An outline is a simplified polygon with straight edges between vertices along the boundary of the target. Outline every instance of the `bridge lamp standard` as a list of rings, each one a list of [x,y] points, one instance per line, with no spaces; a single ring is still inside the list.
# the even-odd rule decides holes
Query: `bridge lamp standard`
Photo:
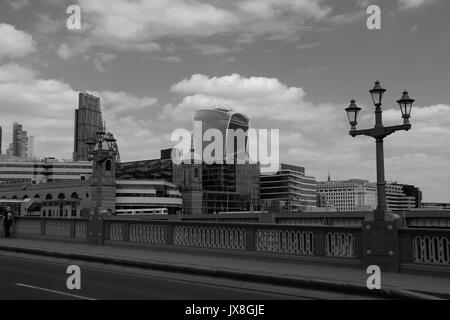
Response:
[[[344,110],[346,110],[351,129],[349,133],[352,137],[363,135],[371,137],[376,140],[376,154],[377,176],[377,208],[374,213],[374,221],[386,221],[387,212],[386,195],[386,188],[384,164],[384,151],[383,142],[386,137],[397,131],[409,131],[412,127],[410,123],[410,117],[414,100],[410,98],[407,91],[404,91],[402,97],[396,102],[399,104],[402,115],[404,121],[403,125],[391,126],[387,127],[383,125],[382,116],[382,99],[387,89],[382,88],[379,81],[376,81],[373,89],[369,90],[375,107],[375,124],[374,128],[361,130],[357,130],[358,118],[358,114],[362,109],[356,105],[356,101],[352,99],[349,107]]]

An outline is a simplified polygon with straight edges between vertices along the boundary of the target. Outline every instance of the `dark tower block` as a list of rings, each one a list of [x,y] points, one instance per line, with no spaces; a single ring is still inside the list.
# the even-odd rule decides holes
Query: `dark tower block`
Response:
[[[100,98],[84,93],[79,93],[79,108],[75,110],[74,141],[74,146],[73,161],[88,161],[88,147],[86,143],[91,139],[96,139],[96,132],[103,129],[103,124],[101,108]]]

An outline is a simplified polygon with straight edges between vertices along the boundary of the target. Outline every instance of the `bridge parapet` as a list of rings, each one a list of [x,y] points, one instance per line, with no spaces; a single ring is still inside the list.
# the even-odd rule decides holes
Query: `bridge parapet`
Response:
[[[221,250],[225,253],[230,252],[239,252],[243,254],[268,255],[274,258],[281,257],[312,261],[329,261],[341,264],[363,265],[362,261],[369,255],[373,255],[373,243],[365,242],[366,229],[362,227],[283,224],[241,223],[203,222],[152,220],[136,220],[112,218],[104,218],[103,222],[103,238],[108,243],[125,243],[155,246],[168,246],[187,247],[200,249]],[[394,228],[393,231],[399,242],[388,254],[397,259],[401,269],[410,269],[412,265],[415,271],[424,270],[428,272],[439,271],[450,275],[450,229],[428,229]],[[71,219],[61,218],[17,217],[13,231],[17,237],[30,237],[85,241],[89,238],[88,219],[76,218]]]

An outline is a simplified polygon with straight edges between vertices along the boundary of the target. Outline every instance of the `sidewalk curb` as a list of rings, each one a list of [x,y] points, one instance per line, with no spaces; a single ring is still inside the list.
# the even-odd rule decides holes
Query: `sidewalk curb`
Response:
[[[236,280],[286,286],[337,292],[349,292],[361,294],[369,296],[375,296],[393,299],[432,300],[440,300],[438,297],[426,294],[418,293],[405,290],[394,287],[385,287],[380,290],[369,291],[366,286],[348,282],[342,282],[331,280],[281,276],[262,274],[252,274],[245,272],[188,265],[172,264],[156,262],[133,260],[123,258],[100,256],[95,256],[87,254],[72,253],[32,248],[27,248],[13,247],[0,245],[0,251],[30,254],[51,257],[85,261],[90,262],[105,263],[128,267],[133,267],[156,270],[160,271],[185,273],[195,275],[208,276]]]

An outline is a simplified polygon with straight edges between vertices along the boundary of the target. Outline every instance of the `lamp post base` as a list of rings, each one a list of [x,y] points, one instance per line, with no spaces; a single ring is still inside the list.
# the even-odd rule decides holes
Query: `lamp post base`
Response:
[[[87,235],[89,244],[101,246],[104,245],[103,228],[103,218],[99,213],[98,215],[99,211],[98,209],[94,209],[91,213],[88,223]]]
[[[399,246],[399,240],[396,220],[386,221],[375,220],[371,221],[365,221],[363,224],[363,257],[362,261],[364,269],[372,265],[378,266],[382,271],[395,272],[399,272],[400,267]]]

